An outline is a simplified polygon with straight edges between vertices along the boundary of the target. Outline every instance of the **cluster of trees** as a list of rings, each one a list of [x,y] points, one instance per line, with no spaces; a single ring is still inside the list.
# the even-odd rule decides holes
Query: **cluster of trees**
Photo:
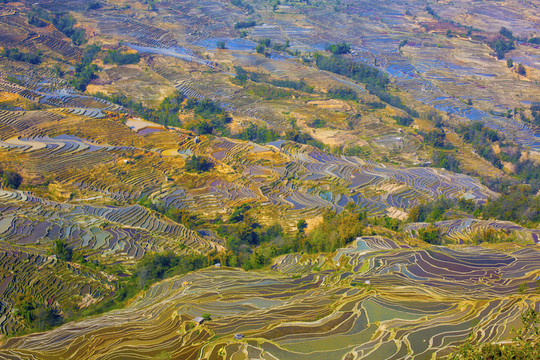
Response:
[[[511,31],[505,27],[501,27],[500,31],[499,29],[499,34],[511,40],[515,40],[514,36],[513,35],[512,31]]]
[[[20,174],[15,171],[11,170],[4,170],[0,168],[0,184],[4,187],[8,187],[12,189],[18,189],[21,184],[22,184],[23,178]]]
[[[387,105],[385,103],[377,101],[370,101],[372,102],[368,102],[364,103],[367,104],[365,105],[372,109],[382,109],[386,108]]]
[[[135,64],[140,61],[140,54],[137,52],[132,52],[126,53],[119,50],[108,50],[106,55],[103,61],[107,64],[114,63],[118,65]]]
[[[224,40],[218,40],[216,44],[216,47],[219,49],[226,49],[226,44]]]
[[[447,211],[456,207],[460,209],[464,208],[468,210],[471,205],[466,200],[462,199],[456,200],[442,197],[433,201],[419,204],[411,208],[409,212],[409,220],[412,222],[428,222],[432,223],[438,221],[445,220],[444,215]],[[476,209],[474,202],[473,205],[473,210]]]
[[[287,99],[292,97],[292,96],[297,94],[295,92],[281,88],[276,87],[267,85],[267,84],[260,83],[258,84],[250,84],[248,91],[252,94],[258,97],[268,100],[283,99]]]
[[[207,134],[229,135],[229,131],[226,126],[226,125],[232,121],[232,117],[216,103],[208,99],[198,100],[193,98],[189,98],[186,103],[184,108],[188,110],[194,110],[195,121],[186,125],[187,128],[196,132],[200,135]]]
[[[254,8],[249,4],[241,0],[231,0],[231,4],[240,8],[247,12],[248,14],[252,14],[254,12]]]
[[[257,125],[251,122],[247,128],[246,128],[240,133],[235,136],[237,138],[248,141],[252,141],[258,143],[266,143],[274,141],[279,139],[280,135],[276,130],[266,127]]]
[[[294,252],[305,252],[309,253],[330,252],[347,245],[363,234],[366,227],[370,224],[381,226],[394,230],[398,228],[400,221],[385,217],[381,218],[367,219],[366,213],[361,211],[354,205],[348,206],[339,214],[334,211],[328,211],[323,214],[322,222],[308,233],[304,232],[308,224],[303,220],[298,220],[296,233],[286,233],[279,224],[263,226],[256,222],[250,214],[251,206],[244,204],[234,209],[227,222],[218,227],[218,234],[226,238],[229,253],[223,264],[230,266],[240,266],[246,269],[260,268],[271,263],[272,258],[279,255]]]
[[[87,7],[87,10],[95,10],[99,9],[104,5],[98,1],[93,1],[89,3]]]
[[[148,253],[138,264],[132,280],[136,280],[137,284],[140,289],[146,289],[152,284],[165,278],[185,273],[206,267],[213,264],[216,259],[214,259],[214,254],[208,256],[199,254],[183,255],[177,255],[170,251],[158,253]]]
[[[436,128],[429,132],[420,132],[424,139],[424,142],[433,147],[441,149],[450,149],[454,148],[446,138],[446,135],[444,130],[440,128]]]
[[[253,27],[257,25],[256,21],[252,19],[253,20],[248,20],[236,22],[234,26],[235,29],[243,29]]]
[[[91,81],[96,78],[95,74],[98,70],[97,65],[93,64],[86,65],[83,63],[78,63],[75,67],[75,71],[73,79],[71,81],[72,86],[76,89],[83,92],[87,89],[86,88]]]
[[[432,16],[437,19],[439,18],[439,16],[428,4],[425,9],[426,11],[427,12]]]
[[[86,46],[82,57],[81,62],[75,65],[75,72],[73,78],[71,79],[71,83],[73,87],[80,91],[85,91],[88,85],[92,80],[96,78],[95,73],[100,69],[94,64],[91,63],[97,54],[102,49],[96,45]]]
[[[344,42],[334,44],[330,44],[326,46],[326,51],[328,51],[335,55],[348,54],[351,50],[351,45]]]
[[[370,148],[366,146],[355,145],[353,146],[347,147],[343,150],[343,154],[347,156],[367,157],[371,155],[371,153],[372,153]]]
[[[273,42],[269,38],[265,38],[258,41],[258,44],[255,49],[257,53],[264,54],[262,55],[268,56],[271,54],[266,50],[268,49],[272,49],[276,51],[287,51],[290,45],[290,41],[287,39],[285,43],[286,44],[281,44]]]
[[[402,126],[410,126],[414,121],[414,119],[410,116],[401,116],[397,115],[392,117],[396,120],[396,123]]]
[[[303,232],[299,231],[298,241],[295,247],[297,251],[304,251],[309,253],[326,252],[331,252],[348,244],[364,234],[364,229],[368,222],[366,221],[367,217],[365,212],[358,211],[355,207],[348,207],[347,209],[338,214],[333,211],[328,211],[323,214],[323,222],[307,234],[303,234]]]
[[[540,103],[533,103],[530,108],[531,112],[531,115],[535,124],[540,126]]]
[[[472,144],[478,154],[490,162],[496,167],[500,169],[504,166],[498,156],[494,152],[492,147],[493,143],[505,140],[499,133],[494,130],[490,129],[479,122],[461,125],[456,131],[462,136],[464,140]]]
[[[26,62],[32,64],[40,64],[42,61],[41,53],[39,50],[35,53],[29,52],[27,53],[19,51],[19,49],[15,48],[3,48],[0,52],[0,57],[8,58],[12,60]]]
[[[14,304],[14,308],[17,309],[16,315],[22,319],[27,329],[37,331],[46,331],[62,324],[63,322],[63,318],[59,310],[55,307],[46,303],[41,303],[36,301],[34,296],[29,291],[17,298]]]
[[[274,79],[269,81],[270,84],[275,86],[278,87],[288,88],[305,92],[309,93],[313,93],[315,87],[307,85],[304,80],[297,81],[289,80],[278,80]]]
[[[244,85],[250,77],[249,76],[248,72],[240,66],[235,66],[234,68],[236,73],[235,80],[239,85]]]
[[[316,118],[316,119],[309,123],[308,122],[308,126],[309,126],[313,128],[322,128],[326,126],[326,122],[325,120],[320,118]]]
[[[206,157],[202,156],[192,155],[186,159],[185,166],[186,171],[191,172],[205,172],[210,171],[213,167],[214,165],[212,161],[211,161]]]
[[[76,19],[70,15],[62,12],[54,13],[54,14],[36,6],[35,5],[28,14],[28,20],[30,25],[39,27],[43,27],[47,25],[47,23],[52,23],[59,31],[72,40],[74,44],[78,46],[83,44],[86,40],[84,28],[76,27]]]
[[[158,253],[150,252],[145,255],[139,262],[130,276],[120,278],[117,285],[118,289],[114,296],[104,301],[97,306],[85,311],[79,312],[78,316],[87,316],[105,312],[125,306],[126,301],[132,298],[142,289],[146,289],[153,284],[168,277],[184,274],[188,272],[204,268],[216,262],[218,258],[215,254],[202,255],[198,254],[186,254],[178,255],[171,252],[167,251]]]
[[[300,131],[296,129],[290,129],[285,132],[285,139],[288,140],[298,142],[296,143],[306,144],[322,149],[324,148],[324,144],[314,139],[308,134]]]
[[[343,57],[334,55],[332,56],[324,56],[320,54],[315,54],[315,60],[316,66],[320,69],[336,73],[337,74],[348,77],[365,84],[369,91],[385,91],[389,83],[389,79],[387,75],[384,74],[374,67],[365,64],[354,62],[353,60]]]
[[[372,94],[376,96],[382,101],[393,106],[401,109],[405,111],[413,117],[418,117],[419,115],[417,111],[403,104],[400,98],[387,92],[387,88],[390,82],[388,76],[372,66],[356,62],[353,60],[338,55],[324,56],[320,54],[315,54],[315,60],[316,66],[320,69],[336,73],[340,75],[345,76],[365,84],[368,91]]]
[[[497,59],[501,60],[505,58],[505,54],[510,51],[514,49],[515,49],[515,45],[514,40],[501,37],[500,37],[496,39],[489,42],[488,41],[488,46],[494,51],[497,58]]]
[[[75,27],[76,21],[74,17],[70,15],[64,14],[57,14],[52,20],[53,25],[61,32],[72,40],[74,44],[79,46],[86,42],[85,32],[84,28],[80,27]]]
[[[536,196],[536,192],[527,185],[511,185],[503,183],[500,189],[501,195],[495,199],[490,199],[484,204],[479,203],[461,198],[455,199],[440,198],[433,201],[419,204],[411,208],[409,212],[409,220],[412,222],[428,222],[432,223],[438,221],[446,220],[445,214],[450,210],[455,211],[462,211],[472,215],[477,218],[486,219],[492,219],[515,222],[525,226],[531,226],[537,223],[540,219],[540,198]]]
[[[358,97],[356,92],[353,90],[349,88],[332,88],[328,90],[328,96],[332,98],[340,99],[345,100],[357,100]]]
[[[438,150],[433,153],[432,158],[432,163],[433,167],[442,168],[450,171],[457,172],[461,172],[460,164],[458,160],[451,154],[442,150]]]
[[[153,111],[151,110],[146,111],[146,117],[151,120],[163,125],[168,126],[180,126],[178,114],[182,107],[182,104],[185,98],[184,94],[178,91],[177,91],[162,100],[157,109]]]
[[[57,258],[63,261],[71,261],[73,258],[73,251],[68,245],[67,241],[63,238],[55,238],[54,242],[53,243],[53,248],[52,250],[53,254],[57,256]]]
[[[510,185],[502,189],[502,195],[496,199],[492,199],[485,204],[479,207],[481,214],[483,218],[492,218],[519,223],[523,225],[530,225],[540,222],[540,197],[536,196],[537,190],[528,185]]]
[[[430,244],[435,245],[440,245],[444,242],[442,240],[441,231],[438,227],[433,225],[429,225],[429,226],[422,228],[418,229],[418,238],[423,241]]]
[[[171,206],[167,206],[165,202],[159,202],[155,203],[146,197],[143,197],[138,200],[138,204],[147,208],[155,211],[161,214],[178,223],[180,223],[192,230],[194,230],[200,226],[204,222],[197,217],[197,215],[191,213],[185,209],[181,209]]]

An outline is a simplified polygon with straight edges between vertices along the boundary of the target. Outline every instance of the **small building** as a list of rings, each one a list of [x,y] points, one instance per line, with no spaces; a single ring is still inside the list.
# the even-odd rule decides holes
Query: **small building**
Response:
[[[204,318],[200,316],[196,316],[193,320],[194,321],[198,324],[200,325],[201,324],[204,322]]]
[[[220,268],[221,267],[221,263],[217,262],[219,263],[216,263],[214,264],[215,268]]]
[[[244,338],[244,335],[242,334],[235,334],[234,337],[235,340],[240,340]]]

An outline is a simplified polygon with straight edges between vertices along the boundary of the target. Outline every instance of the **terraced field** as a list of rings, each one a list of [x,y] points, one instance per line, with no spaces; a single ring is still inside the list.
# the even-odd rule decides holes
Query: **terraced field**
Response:
[[[495,195],[476,180],[467,176],[430,168],[397,168],[351,157],[332,155],[309,146],[298,146],[291,142],[279,141],[265,145],[221,138],[203,138],[199,142],[197,137],[181,131],[159,129],[146,135],[143,130],[112,122],[116,132],[140,146],[110,145],[103,141],[122,142],[110,132],[107,138],[85,139],[76,126],[71,125],[70,118],[48,118],[37,112],[4,112],[5,125],[21,136],[6,137],[0,143],[6,154],[19,157],[24,163],[26,171],[34,176],[54,177],[56,181],[74,188],[92,192],[96,196],[104,196],[123,201],[132,201],[144,196],[180,208],[187,207],[202,214],[221,213],[225,204],[230,208],[248,201],[274,205],[292,221],[308,214],[315,215],[330,207],[340,211],[351,201],[372,214],[390,214],[397,209],[406,210],[420,201],[445,196],[450,198],[461,197],[482,201]],[[215,162],[232,170],[227,174],[214,174],[202,177],[196,190],[182,185],[190,176],[181,170],[183,158],[190,154],[209,154]],[[64,123],[67,134],[56,135]],[[78,114],[79,124],[90,117]],[[119,161],[128,161],[121,168],[117,165]],[[137,154],[147,154],[141,159],[135,160]]]
[[[73,248],[82,250],[103,262],[127,261],[139,259],[148,251],[162,251],[166,249],[181,252],[184,247],[201,252],[208,252],[214,250],[222,250],[223,246],[212,239],[208,240],[196,233],[163,217],[159,217],[143,207],[136,205],[126,207],[98,206],[78,204],[62,204],[37,198],[28,193],[0,190],[2,205],[0,209],[0,235],[4,241],[11,244],[28,246],[51,243],[56,238],[66,238]]]
[[[3,242],[0,254],[0,288],[2,300],[0,304],[0,332],[3,336],[21,331],[25,328],[22,319],[17,315],[18,309],[17,300],[21,295],[29,296],[37,303],[49,304],[58,307],[66,314],[73,314],[93,304],[108,298],[117,291],[116,279],[98,271],[84,269],[79,266],[61,261],[54,256],[49,256],[26,246],[13,246]]]
[[[443,247],[425,248],[412,248],[385,238],[359,238],[351,247],[341,249],[331,257],[292,255],[278,259],[271,271],[247,272],[230,269],[207,269],[182,277],[170,279],[151,287],[127,308],[77,323],[65,325],[51,332],[10,339],[0,347],[1,357],[31,357],[40,359],[65,358],[131,358],[150,359],[160,355],[186,359],[329,359],[393,359],[404,358],[419,359],[447,354],[455,345],[469,336],[478,341],[502,341],[512,337],[512,327],[519,325],[519,316],[526,308],[538,306],[538,297],[531,289],[538,274],[539,254],[537,248],[527,247],[504,253],[479,247],[452,249]],[[192,319],[203,313],[212,314],[212,320],[194,327]],[[520,284],[528,284],[525,292],[517,292]],[[316,266],[324,270],[309,274]],[[240,340],[233,338],[236,333],[244,336]]]
[[[540,234],[535,207],[520,224],[489,219],[479,207],[506,195],[493,179],[506,180],[537,207],[537,174],[520,175],[515,164],[536,167],[540,145],[533,107],[540,97],[539,16],[537,4],[515,0],[438,2],[345,0],[317,2],[207,1],[83,2],[79,0],[34,2],[25,1],[0,3],[0,286],[0,359],[298,359],[433,359],[446,357],[468,338],[476,345],[510,341],[526,309],[540,310]],[[382,87],[319,69],[316,52],[331,57],[327,44],[350,43],[346,67],[366,63],[381,72],[375,80],[390,83]],[[298,253],[311,234],[328,234],[327,217],[351,216],[354,236],[327,240],[333,244],[350,244],[331,253]],[[443,198],[463,200],[477,219],[460,211],[435,223],[404,223],[412,206]],[[115,300],[114,311],[67,323],[53,330],[21,336],[47,327],[31,327],[28,305],[56,311],[65,321]],[[495,142],[481,149],[459,131],[459,125],[477,121],[505,136],[508,143]],[[172,274],[185,273],[176,262],[195,255],[215,266],[168,278]],[[516,45],[504,55],[515,63],[497,60],[490,41],[504,36]],[[440,230],[440,247],[421,242],[423,228]],[[58,238],[79,257],[67,260],[56,247]],[[448,156],[445,166],[467,174],[431,167],[436,156]],[[437,127],[444,133],[442,146],[427,140]],[[86,34],[80,46],[73,35],[83,28]],[[208,161],[206,169],[189,168],[202,159]],[[512,30],[515,38],[498,32],[502,25]],[[23,56],[9,56],[9,48],[21,49]],[[504,160],[499,168],[485,152]],[[67,9],[72,18],[57,19]],[[254,138],[251,125],[261,126]]]

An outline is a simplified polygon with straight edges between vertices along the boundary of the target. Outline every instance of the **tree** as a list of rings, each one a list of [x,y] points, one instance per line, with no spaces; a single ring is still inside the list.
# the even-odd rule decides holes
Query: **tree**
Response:
[[[524,64],[519,64],[517,70],[518,74],[524,76],[526,76],[526,70],[524,66],[522,65]]]
[[[226,49],[226,45],[225,41],[221,40],[217,41],[217,48],[220,49]]]
[[[300,234],[304,234],[305,230],[306,229],[308,224],[307,223],[304,219],[300,219],[297,223],[297,227],[298,231]]]
[[[23,180],[22,176],[16,172],[15,171],[7,170],[1,170],[0,168],[0,181],[3,185],[8,187],[12,189],[18,189],[21,184]]]
[[[236,74],[236,80],[241,84],[239,85],[244,85],[248,79],[248,76],[246,71],[240,66],[236,66],[234,67]]]
[[[513,59],[509,58],[508,60],[507,58],[507,66],[508,68],[512,68],[513,66]]]
[[[55,238],[53,245],[53,252],[60,260],[67,261],[71,261],[73,253],[72,249],[68,248],[68,245],[65,239],[61,238]]]

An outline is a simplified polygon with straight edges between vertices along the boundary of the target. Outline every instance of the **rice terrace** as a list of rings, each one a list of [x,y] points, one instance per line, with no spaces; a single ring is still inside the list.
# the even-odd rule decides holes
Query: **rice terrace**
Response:
[[[313,360],[540,359],[540,2],[533,0],[420,1],[316,0],[0,0],[0,359]]]

